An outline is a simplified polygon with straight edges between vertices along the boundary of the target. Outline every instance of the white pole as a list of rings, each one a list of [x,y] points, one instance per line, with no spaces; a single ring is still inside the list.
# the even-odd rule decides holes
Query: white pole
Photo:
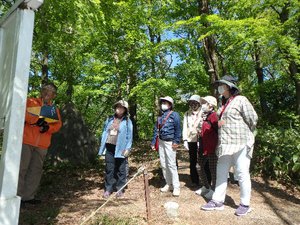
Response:
[[[0,106],[0,112],[5,119],[4,136],[0,167],[0,225],[17,225],[19,219],[20,197],[17,196],[17,188],[23,135],[25,108],[26,103],[30,62],[32,43],[34,20],[34,11],[26,9],[25,10],[17,9],[0,25],[0,83],[1,88],[6,87],[2,92],[5,97]]]

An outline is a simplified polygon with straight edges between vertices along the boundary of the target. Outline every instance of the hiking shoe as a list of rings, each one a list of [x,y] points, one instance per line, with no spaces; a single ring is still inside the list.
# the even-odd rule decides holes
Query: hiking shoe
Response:
[[[219,210],[224,210],[224,204],[213,200],[211,200],[206,204],[204,205],[200,208],[206,211]]]
[[[123,191],[120,191],[116,194],[116,198],[123,198],[124,196],[124,192]]]
[[[205,198],[211,200],[214,193],[215,192],[211,189],[210,188],[209,192],[207,192],[204,196]]]
[[[242,204],[241,203],[237,209],[236,208],[235,215],[239,216],[243,216],[245,215],[249,212],[251,212],[251,208],[248,206]]]
[[[173,189],[171,185],[166,184],[163,188],[160,189],[161,192],[168,192],[173,190]]]
[[[201,187],[201,188],[195,191],[195,195],[196,194],[201,196],[202,195],[204,195],[209,192],[210,189],[208,189],[204,186]]]
[[[180,194],[180,188],[174,188],[173,192],[173,196],[178,197]]]
[[[112,194],[108,191],[105,191],[103,195],[103,198],[107,198]]]

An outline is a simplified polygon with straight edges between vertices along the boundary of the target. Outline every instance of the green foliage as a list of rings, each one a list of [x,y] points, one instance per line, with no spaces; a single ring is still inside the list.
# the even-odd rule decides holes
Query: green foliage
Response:
[[[276,125],[264,124],[264,126],[260,126],[256,138],[256,143],[253,166],[255,171],[260,174],[290,183],[300,185],[300,141],[299,137],[300,133],[300,126],[299,117],[289,113],[283,112],[281,114],[281,118]]]
[[[299,132],[299,119],[295,115],[299,107],[299,67],[300,63],[299,22],[300,2],[295,0],[269,0],[209,1],[210,13],[200,13],[201,1],[148,1],[132,0],[124,1],[74,0],[72,1],[46,1],[36,14],[32,59],[29,84],[29,95],[38,96],[41,83],[45,75],[59,87],[56,103],[60,106],[69,101],[73,102],[89,127],[96,135],[100,136],[103,122],[113,112],[112,104],[121,98],[129,100],[132,108],[136,108],[136,115],[131,115],[136,119],[139,137],[146,140],[151,138],[156,117],[159,113],[158,100],[161,96],[169,95],[175,99],[175,110],[182,115],[187,109],[185,100],[192,94],[208,95],[213,94],[210,82],[212,74],[208,73],[207,56],[203,40],[209,36],[215,40],[215,48],[218,59],[219,75],[231,74],[238,77],[242,93],[250,99],[261,119],[258,130],[256,154],[257,171],[278,178],[294,179],[299,168],[299,144],[297,136]],[[0,17],[10,5],[6,3],[0,6]],[[262,69],[263,77],[258,79],[258,69]],[[263,111],[262,103],[266,103],[267,111]],[[293,64],[298,70],[291,74]],[[49,74],[45,74],[45,65]]]

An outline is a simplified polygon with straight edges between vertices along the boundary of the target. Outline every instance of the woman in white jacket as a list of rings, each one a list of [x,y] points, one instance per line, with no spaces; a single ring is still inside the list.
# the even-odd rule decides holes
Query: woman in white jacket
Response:
[[[197,156],[198,142],[198,135],[201,129],[202,123],[203,122],[202,115],[200,99],[200,95],[192,95],[188,101],[189,106],[189,110],[184,114],[183,125],[183,131],[182,135],[184,143],[184,147],[189,151],[190,171],[191,180],[194,186],[199,186],[199,175],[196,168],[198,155]]]

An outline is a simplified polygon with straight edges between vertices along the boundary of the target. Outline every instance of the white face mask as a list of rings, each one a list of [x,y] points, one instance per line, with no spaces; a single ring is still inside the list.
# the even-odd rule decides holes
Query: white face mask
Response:
[[[224,95],[222,94],[226,91],[225,90],[223,86],[218,86],[218,92],[220,95]]]
[[[210,109],[209,105],[206,103],[201,105],[203,106],[201,108],[203,112],[208,112]]]
[[[169,109],[168,105],[166,104],[162,104],[161,107],[162,111],[165,111]]]

